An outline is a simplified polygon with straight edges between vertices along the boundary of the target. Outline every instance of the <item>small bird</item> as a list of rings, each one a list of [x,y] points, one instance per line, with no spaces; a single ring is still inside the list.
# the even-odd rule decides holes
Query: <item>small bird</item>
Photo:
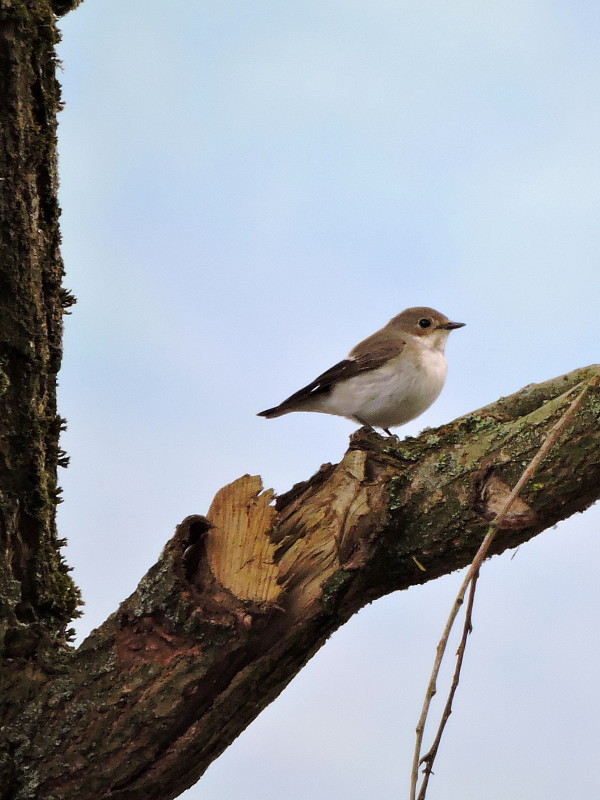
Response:
[[[388,436],[392,436],[389,429],[403,424],[419,416],[437,399],[444,385],[447,372],[447,363],[444,351],[450,331],[462,327],[466,323],[453,322],[436,310],[426,307],[413,307],[405,310],[393,318],[381,329],[361,342],[341,361],[275,407],[259,412],[258,416],[273,418],[295,411],[318,412],[346,417],[364,426],[381,428]]]

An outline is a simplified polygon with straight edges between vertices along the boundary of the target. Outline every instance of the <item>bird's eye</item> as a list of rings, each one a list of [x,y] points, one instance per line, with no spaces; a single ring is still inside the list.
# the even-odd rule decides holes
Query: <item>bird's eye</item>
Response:
[[[423,318],[418,321],[418,325],[423,329],[429,328],[432,324],[431,320],[427,318]]]

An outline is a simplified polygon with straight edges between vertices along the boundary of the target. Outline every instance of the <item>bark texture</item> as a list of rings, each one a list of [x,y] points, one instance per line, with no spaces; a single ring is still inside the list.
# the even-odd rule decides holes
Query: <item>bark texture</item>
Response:
[[[52,6],[54,13],[58,16],[62,16],[78,7],[81,4],[82,0],[53,0]]]
[[[14,781],[11,793],[0,797],[54,800],[95,798],[165,800],[190,787],[221,752],[284,687],[333,632],[363,605],[389,592],[427,581],[466,565],[474,556],[490,520],[553,423],[562,415],[578,390],[600,370],[592,366],[523,391],[416,439],[390,440],[361,428],[340,464],[323,466],[315,476],[280,497],[262,489],[259,477],[245,476],[219,491],[206,516],[190,516],[180,524],[160,559],[121,607],[74,652],[65,656],[56,675],[36,676],[35,693],[11,728]],[[559,520],[590,505],[600,494],[600,389],[590,388],[576,417],[509,515],[493,546],[495,554],[522,543]]]
[[[0,651],[6,657],[27,657],[60,641],[77,605],[78,596],[61,557],[55,524],[55,510],[59,493],[56,478],[57,464],[62,457],[58,442],[62,421],[56,412],[56,377],[61,361],[62,313],[72,300],[61,287],[63,271],[59,248],[56,160],[56,115],[60,93],[55,74],[54,44],[58,41],[50,2],[4,1],[0,7],[0,262],[0,554]]]

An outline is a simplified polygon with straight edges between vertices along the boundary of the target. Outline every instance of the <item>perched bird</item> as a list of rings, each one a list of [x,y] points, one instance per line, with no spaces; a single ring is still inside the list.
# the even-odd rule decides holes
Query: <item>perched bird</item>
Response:
[[[298,411],[317,412],[343,416],[369,427],[379,427],[391,436],[389,428],[401,425],[417,417],[434,402],[442,390],[447,375],[447,363],[444,351],[450,331],[462,327],[465,323],[452,322],[439,312],[427,307],[408,308],[393,318],[380,330],[359,343],[348,356],[277,406],[260,412],[259,416],[271,418]]]

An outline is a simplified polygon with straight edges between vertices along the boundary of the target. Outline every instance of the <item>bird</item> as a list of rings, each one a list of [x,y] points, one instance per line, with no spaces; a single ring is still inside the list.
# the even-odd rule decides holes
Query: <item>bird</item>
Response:
[[[324,413],[344,417],[370,428],[380,427],[388,436],[393,436],[389,428],[400,426],[418,417],[437,399],[444,385],[447,373],[445,348],[450,331],[463,327],[465,323],[453,322],[443,314],[431,308],[423,306],[409,308],[394,317],[380,330],[363,340],[350,351],[349,355],[278,405],[260,412],[258,416],[273,418],[297,411]]]

